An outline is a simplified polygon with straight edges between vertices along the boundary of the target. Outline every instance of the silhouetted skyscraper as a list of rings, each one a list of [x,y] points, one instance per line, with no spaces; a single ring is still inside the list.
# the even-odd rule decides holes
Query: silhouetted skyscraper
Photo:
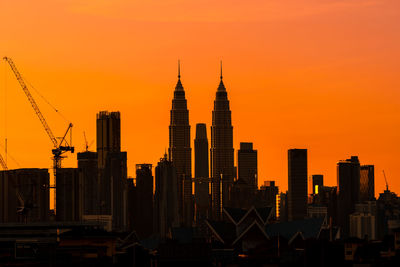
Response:
[[[152,164],[136,164],[136,187],[137,203],[138,203],[136,211],[138,215],[137,228],[136,230],[139,237],[144,238],[150,236],[153,232],[153,187]]]
[[[360,165],[359,160],[357,156],[352,156],[351,158],[337,163],[337,168],[338,202],[337,209],[338,207],[337,218],[338,224],[341,228],[341,236],[348,237],[349,233],[349,215],[355,211],[355,204],[359,201],[360,183]]]
[[[81,180],[79,179],[78,168],[57,168],[56,182],[57,186],[56,203],[56,211],[57,209],[56,218],[59,221],[79,221],[82,219],[83,203],[83,196]]]
[[[183,223],[187,226],[191,226],[192,220],[192,205],[193,207],[192,198],[192,191],[191,180],[192,176],[191,169],[191,146],[189,118],[189,112],[187,108],[187,102],[185,96],[185,92],[180,79],[180,69],[178,65],[178,81],[176,85],[172,102],[172,108],[170,112],[169,141],[169,158],[175,166],[177,171],[178,185],[178,189],[179,213]]]
[[[102,111],[97,114],[97,149],[99,164],[98,162],[98,167],[101,169],[105,167],[105,163],[108,152],[121,152],[121,134],[120,112],[114,112]]]
[[[289,149],[288,152],[288,221],[296,220],[304,219],[307,215],[307,153],[307,149]]]
[[[196,137],[194,141],[195,157],[195,199],[196,221],[200,221],[208,217],[209,207],[210,202],[209,199],[209,170],[208,147],[208,142],[206,128],[206,124],[200,123],[196,125]]]
[[[223,82],[222,69],[221,67],[220,83],[217,90],[212,113],[211,140],[210,159],[211,165],[212,187],[212,211],[214,219],[221,219],[222,207],[229,204],[230,196],[229,192],[233,185],[234,179],[234,159],[233,136],[233,127],[231,121],[231,112],[229,106],[229,102],[226,89]]]
[[[370,201],[374,200],[375,196],[374,193],[374,165],[362,165],[360,168],[360,197],[359,201]]]
[[[254,191],[253,194],[254,194],[258,187],[257,166],[257,150],[253,150],[253,143],[248,143],[240,142],[240,149],[237,153],[238,179],[244,180],[248,185],[252,186]]]
[[[179,226],[178,205],[177,183],[178,184],[176,169],[171,161],[168,160],[166,154],[165,157],[160,159],[160,161],[155,169],[155,183],[154,206],[154,232],[160,234],[160,238],[165,238],[170,231],[171,227],[175,227]]]
[[[121,152],[121,131],[120,112],[112,112],[102,111],[97,114],[97,143],[98,165],[99,205],[100,214],[111,215],[112,221],[112,229],[117,230],[125,230],[126,224],[127,175],[127,152]]]
[[[318,174],[316,175],[312,175],[312,187],[313,185],[312,192],[314,194],[318,194],[318,193],[317,189],[318,191],[323,185],[323,175],[318,175]]]
[[[100,209],[99,196],[100,184],[99,186],[98,165],[98,156],[97,152],[86,151],[86,152],[77,153],[79,178],[82,182],[83,206],[83,215],[92,215],[101,214]]]

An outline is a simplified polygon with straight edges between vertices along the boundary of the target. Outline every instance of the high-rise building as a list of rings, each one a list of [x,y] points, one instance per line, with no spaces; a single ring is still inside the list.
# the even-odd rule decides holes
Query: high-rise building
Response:
[[[221,67],[220,83],[217,90],[212,113],[211,142],[210,154],[212,186],[212,211],[214,219],[219,220],[221,217],[222,207],[228,205],[230,200],[230,191],[233,185],[234,179],[234,159],[233,136],[233,128],[231,120],[231,113],[226,89],[223,82],[222,69]]]
[[[99,201],[99,191],[100,189],[98,171],[98,157],[97,152],[86,151],[77,154],[78,166],[79,179],[82,184],[83,206],[83,215],[92,215],[101,214],[100,208],[101,208]]]
[[[312,194],[318,194],[318,190],[323,186],[323,175],[317,174],[316,175],[312,175],[312,186],[313,186],[312,190]]]
[[[171,161],[167,160],[167,155],[165,155],[164,158],[161,158],[155,170],[155,183],[154,206],[154,232],[159,234],[161,238],[165,238],[170,231],[171,228],[179,226],[178,205],[178,201],[177,186],[178,182],[176,169]]]
[[[209,180],[209,170],[208,147],[208,142],[206,130],[206,124],[202,123],[196,124],[196,137],[194,141],[195,157],[195,207],[196,221],[198,222],[207,218],[209,210]]]
[[[0,222],[5,223],[26,222],[24,223],[35,222],[44,222],[49,220],[49,210],[50,206],[49,199],[49,176],[48,169],[20,169],[0,171]]]
[[[56,198],[56,219],[59,221],[79,221],[82,219],[83,207],[83,196],[81,180],[79,178],[79,173],[77,168],[58,168],[56,178],[57,191]]]
[[[289,149],[288,152],[288,221],[296,220],[300,220],[304,219],[307,215],[307,153],[307,149]]]
[[[112,112],[102,111],[97,114],[97,143],[98,165],[98,182],[99,194],[98,203],[100,214],[111,215],[112,219],[112,226],[113,230],[125,230],[127,216],[126,218],[127,176],[127,152],[121,152],[121,131],[120,112]]]
[[[102,111],[97,114],[97,144],[98,162],[99,160],[98,167],[101,169],[105,168],[105,163],[107,156],[108,152],[121,152],[121,133],[120,112],[114,112]]]
[[[338,202],[337,206],[338,210],[337,215],[337,220],[338,224],[341,228],[341,236],[345,238],[349,236],[349,227],[350,214],[354,212],[356,203],[359,201],[360,183],[360,165],[359,160],[357,156],[353,156],[349,159],[337,162],[337,174],[338,194],[337,198]]]
[[[360,197],[359,201],[363,202],[364,201],[370,201],[374,200],[375,196],[374,185],[374,165],[363,165],[361,166],[360,167]]]
[[[138,203],[136,212],[139,216],[137,218],[136,229],[135,229],[137,233],[140,238],[145,238],[150,236],[153,232],[153,185],[152,164],[136,164],[136,192],[137,198],[136,202]]]
[[[114,230],[123,231],[125,230],[127,222],[127,156],[127,152],[111,152],[107,153],[106,166],[104,170],[104,175],[106,183],[104,184],[107,189],[106,198],[102,200],[105,201],[104,205],[110,212],[106,214],[112,214],[112,226]],[[103,205],[102,201],[99,205]]]
[[[169,140],[169,160],[172,161],[176,168],[178,181],[178,189],[179,213],[185,226],[191,226],[192,220],[192,190],[191,181],[192,177],[191,168],[191,141],[190,136],[189,113],[187,106],[187,101],[185,97],[185,92],[180,79],[180,68],[178,64],[178,81],[176,85],[172,102],[172,107],[170,113]]]
[[[253,150],[253,143],[248,143],[240,142],[240,150],[238,150],[237,155],[238,177],[238,179],[243,180],[249,185],[253,187],[254,193],[258,187],[257,166],[257,150]]]
[[[278,186],[275,185],[275,181],[264,181],[264,183],[257,192],[257,206],[264,207],[273,207],[275,210],[275,214],[280,212],[277,208],[276,210],[277,204],[277,197],[279,194],[279,190]]]

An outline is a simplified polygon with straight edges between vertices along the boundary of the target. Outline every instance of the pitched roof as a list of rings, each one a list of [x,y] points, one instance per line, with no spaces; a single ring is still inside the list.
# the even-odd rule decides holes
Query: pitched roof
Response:
[[[224,210],[225,212],[232,221],[233,219],[233,223],[237,224],[243,217],[249,211],[245,209],[236,208],[224,207]]]
[[[229,223],[221,221],[215,221],[205,220],[206,224],[208,225],[210,229],[222,243],[229,244],[236,238],[236,227],[233,223]]]
[[[261,233],[261,234],[265,236],[266,239],[269,239],[269,237],[266,233],[262,226],[256,221],[255,221],[247,228],[234,240],[232,244],[234,245],[237,242],[249,231],[253,228],[258,229]]]
[[[266,233],[270,236],[275,236],[279,235],[284,237],[289,240],[300,231],[305,239],[312,238],[318,238],[321,228],[325,220],[324,218],[312,218],[310,219],[299,220],[295,221],[278,223],[274,224],[270,224],[266,226]]]
[[[273,207],[264,207],[262,208],[256,208],[257,213],[259,214],[264,223],[265,224],[270,216],[273,209]]]

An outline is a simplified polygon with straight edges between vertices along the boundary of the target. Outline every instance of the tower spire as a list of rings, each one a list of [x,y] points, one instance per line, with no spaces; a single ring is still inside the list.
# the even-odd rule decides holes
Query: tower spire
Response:
[[[220,62],[220,83],[217,90],[220,91],[226,91],[223,81],[223,77],[222,66],[222,59]]]
[[[178,58],[178,78],[179,80],[181,76],[180,73],[180,61]]]
[[[222,66],[222,59],[220,62],[220,78],[222,81],[223,77]]]

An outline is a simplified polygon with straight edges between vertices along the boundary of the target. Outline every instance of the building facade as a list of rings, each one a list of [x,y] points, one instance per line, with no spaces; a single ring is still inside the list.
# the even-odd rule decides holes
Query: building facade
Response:
[[[152,164],[136,164],[136,195],[137,197],[136,202],[137,204],[135,212],[138,214],[136,226],[136,232],[140,238],[145,238],[150,236],[153,232],[153,185]]]
[[[191,153],[191,141],[190,136],[189,113],[187,106],[187,101],[185,97],[185,92],[180,79],[180,69],[178,69],[178,80],[174,92],[174,97],[172,101],[172,107],[170,113],[169,140],[169,160],[172,161],[176,168],[178,181],[177,187],[179,206],[179,215],[181,218],[181,222],[186,226],[191,226],[193,218],[192,201],[192,190]]]
[[[167,155],[165,157],[160,159],[159,163],[155,169],[155,183],[154,206],[154,232],[160,235],[161,238],[166,238],[172,227],[176,227],[180,225],[179,220],[178,211],[179,207],[178,202],[178,195],[177,188],[178,182],[176,169],[171,161],[168,160]]]
[[[50,207],[49,196],[50,198],[49,189],[50,189],[48,169],[39,169],[34,168],[30,169],[20,169],[0,171],[0,222],[6,223],[25,222],[23,223],[36,222],[44,222],[49,220],[49,211]]]
[[[257,154],[257,150],[253,150],[253,143],[249,143],[241,142],[240,144],[240,148],[237,153],[238,179],[243,180],[249,185],[254,188],[254,194],[258,187],[258,177]]]
[[[307,215],[307,153],[307,149],[289,149],[288,152],[288,217],[289,221],[296,220],[300,220],[304,219]]]
[[[363,202],[366,201],[371,201],[375,199],[374,180],[374,165],[364,165],[360,166],[360,197],[359,201]]]
[[[223,207],[229,204],[230,198],[230,191],[233,185],[235,173],[234,164],[233,132],[233,128],[231,120],[231,113],[226,89],[223,82],[222,72],[221,70],[220,83],[217,90],[212,113],[211,140],[210,157],[210,161],[212,184],[212,213],[215,220],[221,219],[222,211]]]
[[[199,222],[209,217],[210,205],[209,189],[210,183],[209,174],[208,141],[207,137],[206,124],[202,123],[196,124],[196,137],[194,141],[195,165],[195,214],[196,222]]]
[[[349,236],[349,218],[350,214],[354,212],[356,203],[359,201],[360,183],[360,165],[359,160],[357,156],[353,156],[349,159],[337,162],[337,183],[338,187],[337,190],[338,198],[337,196],[338,203],[337,207],[338,209],[337,214],[338,224],[341,228],[341,236],[345,238]]]

